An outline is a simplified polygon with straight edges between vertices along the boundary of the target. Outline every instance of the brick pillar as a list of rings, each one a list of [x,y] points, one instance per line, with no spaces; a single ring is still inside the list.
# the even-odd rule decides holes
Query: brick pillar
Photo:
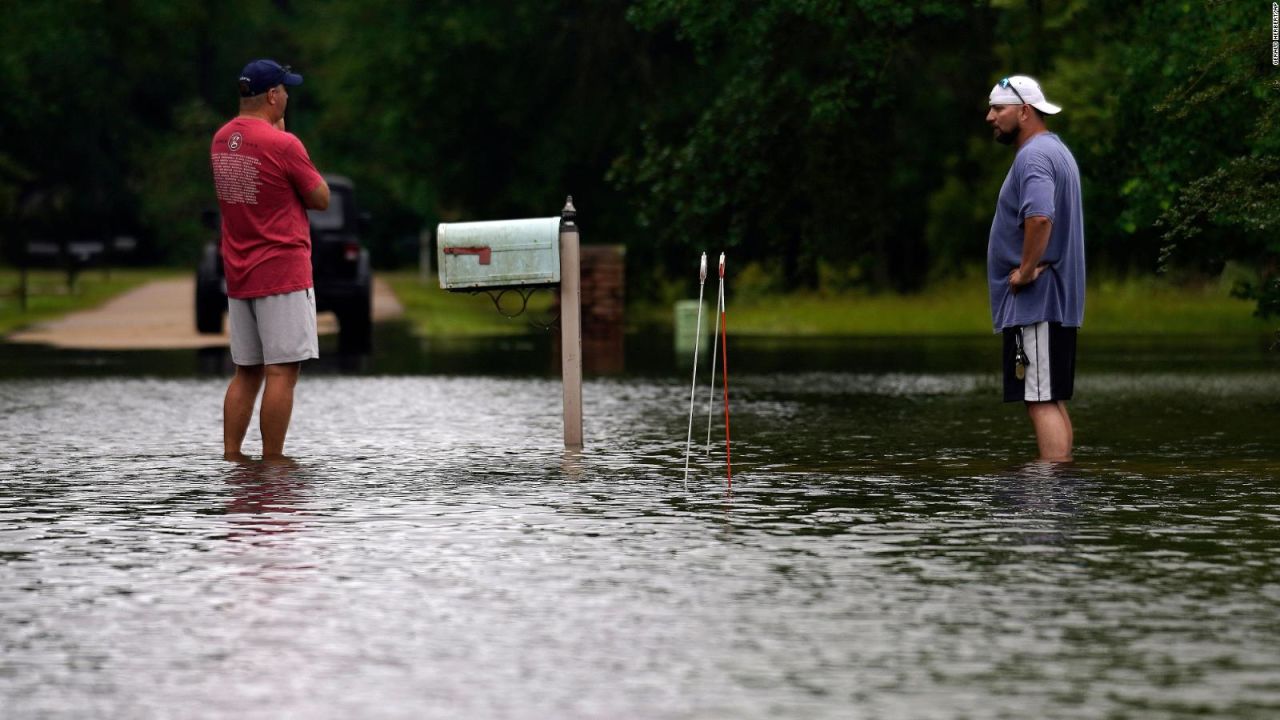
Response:
[[[583,245],[580,249],[581,275],[581,324],[584,370],[596,374],[618,374],[624,370],[625,306],[625,245]]]

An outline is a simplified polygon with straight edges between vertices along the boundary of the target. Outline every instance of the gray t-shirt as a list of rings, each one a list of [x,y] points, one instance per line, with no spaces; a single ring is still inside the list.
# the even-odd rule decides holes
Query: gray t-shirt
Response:
[[[987,263],[989,290],[994,331],[1046,321],[1059,322],[1068,327],[1080,327],[1083,321],[1085,294],[1085,250],[1080,178],[1075,159],[1056,134],[1045,132],[1033,137],[1020,148],[1001,188],[989,236]],[[1046,216],[1052,223],[1050,240],[1041,261],[1049,263],[1038,279],[1015,294],[1009,288],[1008,275],[1021,264],[1025,217]]]

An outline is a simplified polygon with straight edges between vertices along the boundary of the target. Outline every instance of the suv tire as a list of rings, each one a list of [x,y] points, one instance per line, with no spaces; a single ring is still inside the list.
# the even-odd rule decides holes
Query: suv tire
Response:
[[[361,248],[357,274],[358,291],[335,310],[339,323],[339,346],[346,352],[368,352],[372,346],[372,275],[368,250]]]
[[[218,271],[219,253],[218,247],[210,243],[205,249],[202,259],[198,267],[195,288],[195,311],[197,332],[205,334],[217,334],[222,332],[223,314],[227,308],[227,302],[222,290],[222,279]]]

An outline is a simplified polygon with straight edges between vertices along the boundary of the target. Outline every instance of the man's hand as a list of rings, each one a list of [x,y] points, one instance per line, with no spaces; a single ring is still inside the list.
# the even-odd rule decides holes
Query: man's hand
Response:
[[[305,208],[324,211],[328,208],[330,201],[330,190],[326,182],[322,180],[317,186],[302,196],[302,201]]]
[[[1030,273],[1024,273],[1021,267],[1015,268],[1010,274],[1008,280],[1012,292],[1016,293],[1022,288],[1036,281],[1048,265],[1048,263],[1041,263],[1034,267]]]
[[[1020,265],[1011,272],[1008,279],[1010,289],[1014,292],[1036,281],[1049,262],[1040,262],[1048,246],[1052,230],[1052,222],[1046,216],[1031,216],[1024,219],[1024,240]]]

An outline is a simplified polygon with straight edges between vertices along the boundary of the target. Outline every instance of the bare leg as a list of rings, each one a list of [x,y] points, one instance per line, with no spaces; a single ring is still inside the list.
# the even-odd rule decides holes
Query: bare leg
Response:
[[[251,418],[256,398],[264,377],[263,365],[237,366],[236,371],[228,387],[224,400],[224,458],[231,460],[243,459],[241,448]]]
[[[266,386],[264,391],[260,416],[260,423],[263,442],[263,459],[281,458],[292,412],[294,390],[300,371],[300,363],[266,365]]]
[[[1071,460],[1073,433],[1069,417],[1066,413],[1065,406],[1060,402],[1027,402],[1026,407],[1035,431],[1040,454],[1039,459],[1046,462],[1065,462]]]
[[[1065,422],[1067,431],[1067,440],[1068,456],[1073,455],[1074,441],[1074,433],[1073,426],[1067,408],[1065,401],[1058,401],[1057,404],[1061,412]]]

